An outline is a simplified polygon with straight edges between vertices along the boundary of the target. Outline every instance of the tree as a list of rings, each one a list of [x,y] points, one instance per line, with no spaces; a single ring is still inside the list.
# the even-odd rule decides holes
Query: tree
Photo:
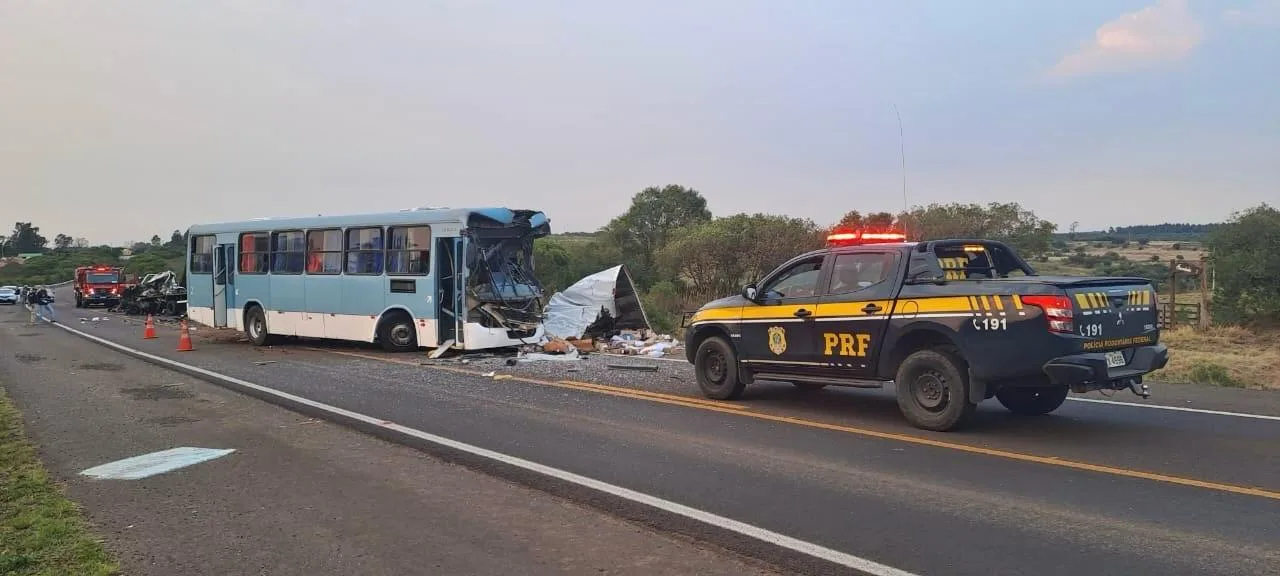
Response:
[[[39,227],[34,226],[29,222],[16,222],[10,239],[11,243],[10,249],[16,253],[24,253],[41,252],[48,245],[48,240],[39,234]]]
[[[73,246],[79,249],[89,248],[89,242],[84,237],[78,237],[74,239]]]
[[[150,240],[150,244],[154,247],[159,247],[162,243],[162,238],[158,235],[153,235]]]
[[[738,214],[681,229],[659,253],[657,261],[664,276],[686,287],[689,294],[698,300],[735,293],[745,284],[756,281],[782,263],[798,254],[819,248],[823,245],[823,233],[811,220],[764,214]]]
[[[854,230],[865,229],[888,230],[892,229],[899,224],[898,219],[894,214],[888,212],[870,213],[864,216],[856,209],[845,214],[835,226],[837,228],[856,229]]]
[[[1280,211],[1265,204],[1236,214],[1231,220],[1211,232],[1209,242],[1216,274],[1216,290],[1214,296],[1214,314],[1216,319],[1232,323],[1257,322],[1272,322],[1280,320],[1280,251],[1275,248],[1280,245]]]
[[[648,187],[635,195],[627,212],[613,219],[603,230],[607,239],[620,249],[638,282],[646,287],[653,282],[653,265],[655,256],[667,243],[671,232],[678,229],[710,221],[711,217],[706,201],[698,191],[678,185],[671,184],[663,187]]]
[[[1074,241],[1076,238],[1077,231],[1079,226],[1079,221],[1073,221],[1069,226],[1069,238]]]
[[[171,234],[170,240],[166,244],[166,246],[180,248],[185,248],[185,234],[179,230],[174,230]]]
[[[74,242],[73,238],[65,234],[58,234],[54,239],[55,250],[64,251],[70,248]]]
[[[901,217],[905,228],[914,240],[923,240],[947,238],[969,238],[998,240],[1007,243],[1024,256],[1030,258],[1046,253],[1050,248],[1053,234],[1057,228],[1055,224],[1038,218],[1033,212],[1023,209],[1018,203],[993,203],[986,205],[953,203],[944,205],[934,204],[922,207],[917,206]]]

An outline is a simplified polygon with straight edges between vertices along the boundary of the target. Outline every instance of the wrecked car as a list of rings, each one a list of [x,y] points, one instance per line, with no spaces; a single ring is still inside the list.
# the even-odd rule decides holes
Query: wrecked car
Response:
[[[122,291],[120,301],[115,310],[131,315],[146,314],[168,316],[181,316],[186,312],[187,296],[185,287],[177,281],[177,275],[172,271],[149,274],[135,285],[127,286]]]

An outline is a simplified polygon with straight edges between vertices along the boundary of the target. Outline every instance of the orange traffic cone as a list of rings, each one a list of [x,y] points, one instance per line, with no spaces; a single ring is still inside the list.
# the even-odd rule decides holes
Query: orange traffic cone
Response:
[[[180,338],[177,351],[190,351],[194,350],[188,330],[188,325],[185,317],[180,324]]]
[[[145,322],[144,333],[143,339],[153,339],[157,338],[155,327],[153,321],[152,315],[148,314]]]

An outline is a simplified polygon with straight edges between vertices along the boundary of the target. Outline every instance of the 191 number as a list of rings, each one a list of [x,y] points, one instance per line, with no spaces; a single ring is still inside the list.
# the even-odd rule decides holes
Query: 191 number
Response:
[[[1081,335],[1087,337],[1098,337],[1102,335],[1102,324],[1096,323],[1092,324],[1081,324],[1080,331]]]
[[[1007,330],[1007,323],[1006,318],[1000,317],[988,317],[986,318],[975,318],[971,321],[975,329],[984,331]]]

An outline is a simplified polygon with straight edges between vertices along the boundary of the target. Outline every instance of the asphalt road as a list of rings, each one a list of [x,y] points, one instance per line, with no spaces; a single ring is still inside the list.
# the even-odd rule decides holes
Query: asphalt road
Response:
[[[26,326],[21,309],[0,306],[0,383],[23,412],[24,422],[46,464],[120,558],[125,574],[135,576],[264,575],[277,576],[453,574],[626,575],[682,574],[759,575],[778,573],[756,561],[648,529],[596,510],[429,457],[416,450],[386,442],[347,428],[307,417],[123,355],[48,325]],[[181,446],[237,450],[221,458],[143,480],[100,480],[78,475],[83,470],[120,459]]]
[[[317,401],[638,491],[920,575],[1062,574],[1280,574],[1280,420],[1072,401],[1051,417],[1015,418],[995,404],[984,406],[972,428],[958,433],[926,433],[904,424],[889,391],[837,390],[803,393],[787,385],[766,383],[749,388],[744,401],[729,404],[699,399],[684,364],[668,361],[594,357],[580,362],[506,366],[501,359],[431,362],[422,354],[390,355],[353,345],[300,342],[260,349],[198,329],[195,352],[174,353],[178,335],[166,325],[159,340],[141,341],[141,324],[101,313],[78,311],[63,304],[59,313],[71,327],[156,354]],[[1185,408],[1280,415],[1280,402],[1273,393],[1157,386],[1152,401]],[[654,373],[611,369],[606,364],[654,364]],[[750,544],[716,542],[750,553]],[[1133,396],[1112,400],[1145,403]],[[107,321],[78,321],[97,315]]]

